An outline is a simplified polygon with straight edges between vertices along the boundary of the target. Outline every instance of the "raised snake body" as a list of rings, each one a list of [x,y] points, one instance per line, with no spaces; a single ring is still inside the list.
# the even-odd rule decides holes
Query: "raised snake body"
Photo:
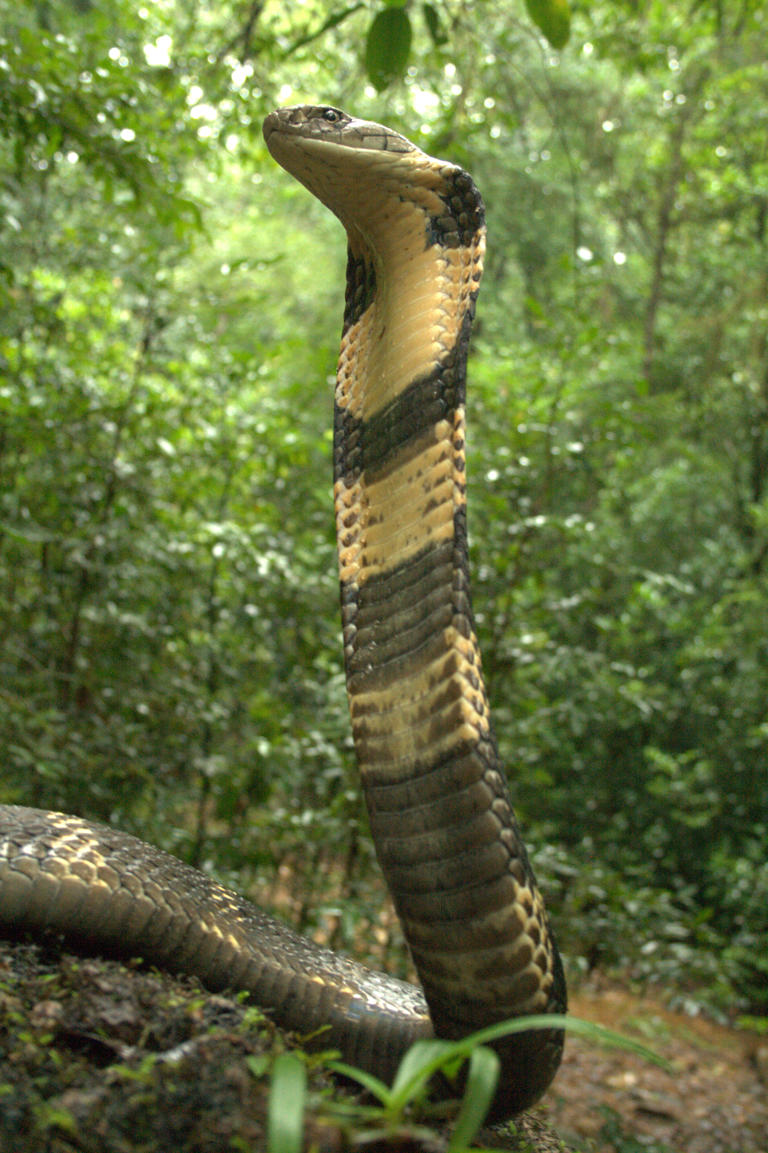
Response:
[[[52,930],[81,943],[198,975],[210,987],[248,989],[281,1025],[308,1033],[327,1025],[320,1042],[380,1076],[389,1076],[411,1041],[435,1033],[448,1039],[520,1014],[564,1011],[566,998],[562,967],[508,796],[489,717],[469,599],[464,446],[464,398],[467,353],[485,243],[484,206],[471,178],[457,166],[430,157],[393,131],[326,107],[302,107],[272,112],[263,127],[272,156],[340,217],[348,236],[347,294],[335,403],[334,488],[341,585],[343,640],[354,742],[376,848],[424,990],[368,970],[312,943],[167,854],[124,834],[68,816],[0,805],[0,931]],[[563,1034],[553,1029],[520,1034],[497,1044],[503,1068],[494,1108],[497,1116],[519,1112],[535,1101],[556,1074]]]

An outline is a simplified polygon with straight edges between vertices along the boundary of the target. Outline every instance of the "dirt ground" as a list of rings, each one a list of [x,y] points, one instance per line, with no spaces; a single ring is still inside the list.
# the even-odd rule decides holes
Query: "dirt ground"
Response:
[[[598,1023],[638,1040],[671,1062],[674,1072],[667,1072],[623,1051],[599,1048],[575,1038],[568,1039],[563,1067],[543,1105],[546,1118],[564,1138],[602,1153],[643,1153],[768,1153],[768,1039],[713,1023],[703,1017],[693,1017],[667,1009],[658,998],[637,995],[620,986],[599,980],[571,997],[571,1014]]]

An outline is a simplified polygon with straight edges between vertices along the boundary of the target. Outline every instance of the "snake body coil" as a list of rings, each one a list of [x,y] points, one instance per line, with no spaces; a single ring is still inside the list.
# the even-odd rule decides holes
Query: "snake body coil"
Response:
[[[491,726],[469,598],[464,447],[464,399],[467,354],[485,242],[483,203],[469,175],[454,165],[432,158],[390,130],[323,106],[274,111],[265,121],[264,134],[272,156],[340,217],[348,236],[347,294],[335,403],[335,498],[345,662],[354,741],[376,847],[424,992],[319,948],[179,861],[129,836],[67,816],[0,805],[0,928],[7,932],[50,929],[97,949],[109,949],[200,976],[210,987],[249,989],[279,1023],[306,1033],[325,1025],[322,1044],[340,1047],[348,1060],[388,1077],[411,1041],[434,1032],[448,1039],[520,1014],[565,1011],[565,986],[560,961],[509,799]],[[534,1102],[555,1075],[562,1049],[562,1032],[556,1029],[523,1033],[497,1044],[503,1069],[494,1109],[497,1115],[516,1113]]]

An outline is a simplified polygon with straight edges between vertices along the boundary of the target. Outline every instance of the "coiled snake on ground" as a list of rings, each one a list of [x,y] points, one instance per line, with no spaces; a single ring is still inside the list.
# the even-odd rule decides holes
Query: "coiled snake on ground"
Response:
[[[520,1014],[565,1011],[563,970],[509,799],[492,730],[469,599],[464,442],[464,401],[467,354],[485,243],[484,206],[472,179],[459,167],[430,157],[395,132],[328,107],[300,107],[271,113],[263,131],[271,155],[337,215],[349,237],[346,303],[335,400],[334,485],[346,673],[354,741],[378,856],[407,938],[424,992],[316,946],[176,859],[130,836],[70,816],[0,805],[0,932],[53,931],[88,947],[140,957],[156,965],[198,975],[210,988],[248,989],[279,1023],[307,1034],[325,1024],[321,1043],[380,1076],[390,1075],[410,1042],[433,1032],[448,1039]],[[498,1043],[503,1069],[494,1109],[498,1116],[518,1112],[537,1100],[557,1071],[563,1034],[554,1029],[523,1033]]]

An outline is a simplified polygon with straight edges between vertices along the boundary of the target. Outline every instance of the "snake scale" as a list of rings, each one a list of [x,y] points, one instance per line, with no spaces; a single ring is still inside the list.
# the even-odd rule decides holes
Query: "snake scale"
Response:
[[[322,1027],[321,1043],[380,1076],[390,1076],[407,1046],[421,1036],[455,1037],[520,1014],[563,1012],[567,1003],[562,966],[514,814],[493,735],[470,604],[466,526],[465,389],[467,355],[485,244],[484,204],[472,180],[461,168],[427,155],[396,132],[328,107],[305,106],[272,112],[263,125],[271,155],[340,218],[348,238],[347,290],[334,413],[334,493],[340,574],[343,642],[354,743],[376,849],[418,972],[422,989],[368,970],[308,941],[203,875],[134,837],[71,816],[0,805],[0,932],[8,934],[53,932],[89,949],[138,956],[156,965],[198,975],[208,987],[246,989],[284,1026],[307,1034]],[[503,1068],[494,1108],[496,1117],[520,1112],[541,1096],[559,1066],[564,1036],[554,1028],[520,1034],[497,1044]]]

